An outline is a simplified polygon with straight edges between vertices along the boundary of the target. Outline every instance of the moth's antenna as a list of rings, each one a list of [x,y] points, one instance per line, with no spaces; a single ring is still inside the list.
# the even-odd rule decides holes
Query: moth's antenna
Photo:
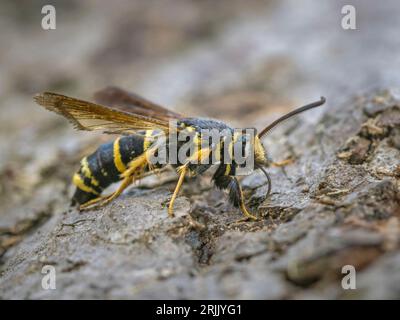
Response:
[[[324,97],[321,97],[320,100],[301,107],[294,110],[279,118],[273,122],[261,131],[258,135],[259,139],[260,138],[265,135],[273,128],[280,123],[295,115],[313,108],[318,107],[324,104],[326,100]]]

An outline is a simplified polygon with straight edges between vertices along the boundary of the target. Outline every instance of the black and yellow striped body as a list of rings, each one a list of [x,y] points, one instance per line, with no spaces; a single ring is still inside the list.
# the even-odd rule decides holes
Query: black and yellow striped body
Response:
[[[81,204],[93,199],[99,197],[103,190],[113,183],[117,182],[121,180],[121,174],[128,168],[129,164],[133,159],[142,154],[149,146],[149,141],[147,141],[145,136],[140,135],[131,135],[118,138],[115,141],[101,145],[94,153],[86,157],[81,160],[81,166],[78,172],[73,176],[73,182],[76,186],[76,190],[72,201]],[[153,131],[149,130],[146,134],[146,136],[151,135]]]
[[[160,131],[152,130],[146,130],[137,135],[124,136],[119,138],[112,142],[101,145],[94,153],[82,159],[80,168],[73,178],[73,182],[76,186],[76,190],[72,201],[80,204],[84,204],[93,199],[100,197],[103,190],[113,183],[122,180],[124,172],[130,169],[134,162],[135,158],[141,156],[152,147],[155,135],[159,134]],[[240,201],[234,179],[236,173],[237,165],[234,161],[229,164],[224,164],[224,155],[223,150],[226,136],[220,140],[216,149],[220,163],[212,179],[218,188],[231,190],[230,199],[236,206]],[[178,121],[179,128],[195,135],[193,142],[197,145],[197,150],[202,150],[202,146],[201,130],[204,129],[228,130],[233,136],[233,130],[222,122],[218,121],[205,119],[190,118]],[[210,168],[213,164],[189,163],[188,169],[192,175],[198,175],[203,173]],[[144,172],[160,167],[163,165],[149,164],[146,160],[140,170]],[[178,153],[182,145],[188,141],[177,142],[176,146],[170,145],[166,140],[166,148],[177,148]],[[231,154],[234,145],[240,137],[235,135],[229,143],[229,149]],[[190,156],[185,159],[171,165],[176,168],[184,165]]]
[[[36,95],[34,99],[40,105],[67,118],[77,129],[90,131],[99,130],[113,134],[137,134],[118,138],[113,142],[101,145],[93,154],[82,159],[80,168],[73,178],[76,190],[73,196],[73,203],[78,203],[81,210],[102,206],[112,201],[134,182],[144,177],[146,173],[169,164],[176,168],[179,177],[168,207],[168,216],[173,216],[173,205],[186,176],[193,176],[202,174],[215,164],[219,166],[212,178],[216,186],[222,189],[229,189],[231,201],[238,206],[247,218],[258,219],[246,209],[243,193],[236,175],[245,174],[243,170],[261,169],[267,178],[270,192],[271,182],[269,175],[262,167],[271,164],[266,155],[266,151],[259,140],[278,124],[299,113],[324,104],[325,98],[294,110],[276,120],[256,135],[254,130],[235,130],[220,121],[210,119],[188,118],[149,101],[137,95],[118,88],[106,88],[95,94],[98,104],[50,92],[46,92]],[[117,190],[108,196],[101,196],[102,192],[111,184],[122,180]],[[175,139],[174,133],[185,134],[185,139]],[[161,132],[168,133],[168,137],[164,136]],[[167,157],[164,152],[166,148]]]

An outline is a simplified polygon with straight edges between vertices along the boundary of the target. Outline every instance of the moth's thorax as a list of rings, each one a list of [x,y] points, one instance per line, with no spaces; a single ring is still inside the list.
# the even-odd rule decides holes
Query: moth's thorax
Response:
[[[233,129],[223,122],[218,120],[197,118],[187,118],[181,120],[177,123],[179,128],[185,132],[191,132],[195,134],[195,138],[194,141],[199,144],[200,144],[202,134],[201,133],[202,130],[215,130],[226,135],[230,136],[228,149],[231,154],[234,145],[242,143],[244,147],[248,147],[249,139],[245,138],[245,129],[238,131]],[[252,146],[254,154],[254,159],[256,163],[263,164],[267,163],[266,153],[265,149],[255,131],[254,134],[254,139],[251,141],[255,144]],[[228,140],[222,139],[226,142]]]
[[[222,131],[227,129],[230,131],[234,130],[228,126],[228,125],[221,121],[212,119],[204,118],[187,118],[180,120],[176,123],[179,129],[191,128],[198,132],[199,132],[205,129],[206,130],[215,129],[219,131]]]

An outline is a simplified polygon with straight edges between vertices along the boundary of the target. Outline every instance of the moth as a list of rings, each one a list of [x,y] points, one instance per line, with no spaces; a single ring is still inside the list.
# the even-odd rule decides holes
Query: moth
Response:
[[[103,206],[115,199],[129,186],[134,182],[169,165],[175,169],[179,176],[176,186],[168,205],[168,215],[173,217],[173,206],[186,176],[199,176],[212,167],[217,167],[211,178],[217,188],[229,190],[229,199],[249,219],[258,219],[246,207],[242,189],[236,175],[241,165],[234,159],[225,160],[237,149],[243,151],[251,145],[251,154],[254,164],[254,170],[260,169],[267,178],[268,187],[267,198],[271,190],[271,180],[265,168],[272,165],[282,165],[269,160],[266,150],[260,140],[277,125],[297,114],[324,104],[325,98],[296,109],[279,118],[249,139],[248,135],[240,131],[236,131],[225,123],[218,120],[188,117],[160,106],[137,95],[116,87],[108,87],[95,93],[95,103],[85,101],[52,92],[39,93],[33,98],[38,104],[65,117],[79,130],[101,130],[106,133],[120,135],[114,141],[103,144],[92,154],[82,159],[79,170],[73,175],[73,184],[77,187],[71,201],[82,210]],[[174,163],[155,163],[151,161],[166,145],[168,150],[175,148],[177,153],[184,154]],[[211,129],[224,133],[216,143],[203,138],[203,131]],[[102,195],[104,189],[116,182],[120,182],[118,189],[109,195]],[[191,138],[171,143],[171,133],[185,134]],[[187,143],[195,147],[191,153],[180,152]],[[213,154],[216,161],[207,162]]]

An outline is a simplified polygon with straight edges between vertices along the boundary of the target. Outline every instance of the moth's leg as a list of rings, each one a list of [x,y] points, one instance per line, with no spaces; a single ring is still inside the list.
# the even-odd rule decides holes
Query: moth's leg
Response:
[[[87,210],[90,206],[97,203],[101,201],[106,197],[104,196],[100,196],[99,194],[99,196],[84,203],[79,205],[78,208],[78,210],[83,211],[83,210]]]
[[[284,160],[276,162],[271,162],[270,165],[274,167],[283,167],[290,164],[294,163],[294,159],[293,158],[289,158]]]
[[[231,182],[229,186],[230,190],[230,196],[233,201],[237,203],[242,213],[245,215],[246,219],[258,220],[258,218],[249,212],[244,202],[244,198],[242,190],[240,185],[239,182],[236,177],[231,177]]]
[[[195,152],[192,156],[188,158],[186,163],[180,167],[179,167],[178,171],[180,175],[176,186],[174,192],[168,205],[168,213],[170,217],[174,216],[173,210],[173,206],[176,198],[182,185],[184,179],[187,172],[187,169],[189,165],[193,160],[197,160],[199,164],[200,163],[201,163],[210,155],[211,149],[209,148],[205,148],[201,149],[201,148]]]
[[[184,165],[180,167],[179,166],[178,172],[179,170],[179,179],[175,188],[174,192],[168,205],[168,213],[170,217],[173,217],[174,215],[173,210],[173,206],[176,198],[179,192],[186,174],[188,165]]]
[[[84,203],[79,206],[79,210],[82,211],[90,209],[96,204],[97,204],[102,201],[107,197],[105,196],[99,196],[99,197],[92,199],[87,202]]]
[[[120,195],[121,195],[124,190],[132,184],[133,180],[134,180],[132,175],[128,177],[124,178],[122,182],[118,188],[115,192],[107,196],[102,197],[97,201],[93,201],[98,199],[94,199],[85,204],[80,207],[82,209],[88,209],[90,206],[90,209],[100,207],[105,205],[109,203]]]
[[[132,184],[134,180],[142,175],[144,169],[148,164],[149,154],[147,153],[152,151],[150,149],[144,153],[131,161],[128,169],[121,175],[124,177],[121,184],[115,192],[107,196],[98,197],[83,204],[79,207],[80,210],[84,210],[96,208],[103,206],[107,204],[119,196],[126,188]]]
[[[239,207],[242,212],[246,218],[240,220],[246,220],[248,219],[257,220],[257,217],[250,213],[246,206],[244,202],[244,198],[242,190],[238,180],[235,176],[229,174],[231,169],[230,166],[221,164],[218,168],[214,174],[213,179],[217,187],[222,190],[227,189],[229,190],[229,197],[230,201],[234,206]]]

